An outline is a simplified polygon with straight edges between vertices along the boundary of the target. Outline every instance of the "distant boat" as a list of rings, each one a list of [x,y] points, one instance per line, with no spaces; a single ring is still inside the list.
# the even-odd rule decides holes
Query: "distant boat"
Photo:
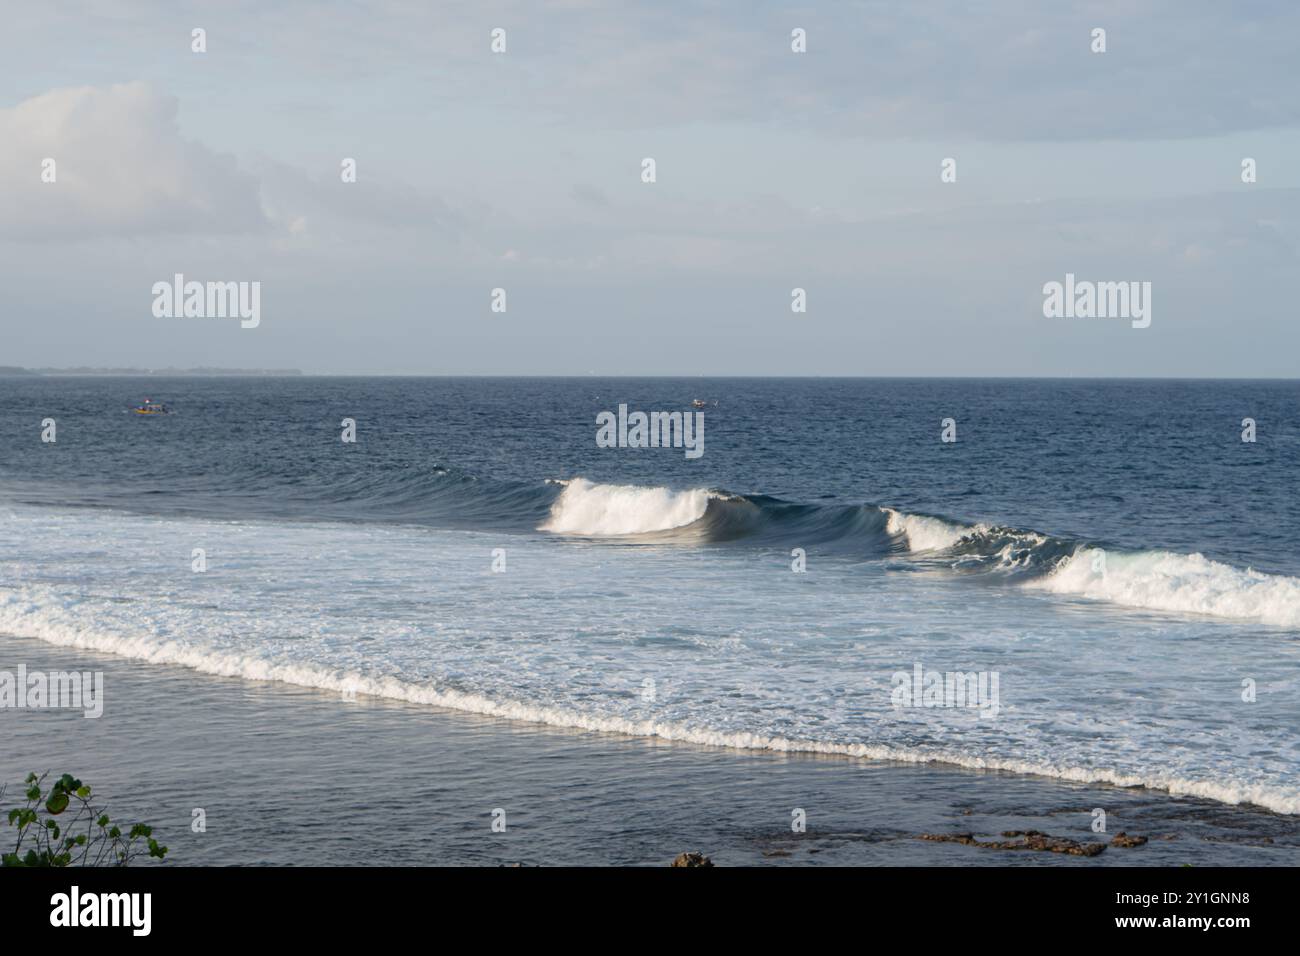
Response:
[[[133,408],[132,413],[143,415],[155,415],[170,414],[170,408],[164,404],[145,399],[142,404]]]
[[[696,399],[691,402],[693,407],[698,408],[715,407],[719,406],[716,400],[711,403],[700,399]]]

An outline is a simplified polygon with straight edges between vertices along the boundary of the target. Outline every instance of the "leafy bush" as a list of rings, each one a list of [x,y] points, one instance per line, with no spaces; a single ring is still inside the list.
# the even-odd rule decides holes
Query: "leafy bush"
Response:
[[[17,828],[17,838],[13,850],[0,855],[0,867],[125,866],[147,849],[148,857],[163,859],[168,850],[153,838],[151,826],[141,823],[132,824],[125,834],[106,813],[90,804],[91,788],[69,774],[62,775],[47,790],[43,789],[48,772],[39,776],[33,773],[26,778],[25,805],[7,811],[8,826]],[[0,800],[5,795],[0,787]]]

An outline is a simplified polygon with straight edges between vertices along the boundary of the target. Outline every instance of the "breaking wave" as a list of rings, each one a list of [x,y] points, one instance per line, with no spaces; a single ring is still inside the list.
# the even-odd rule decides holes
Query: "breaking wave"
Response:
[[[583,478],[577,478],[562,483],[563,490],[552,506],[550,517],[539,529],[556,533],[589,536],[617,536],[663,531],[690,525],[704,516],[712,493],[701,489],[673,491],[666,488],[623,485],[595,484]]]
[[[762,494],[736,494],[719,488],[685,488],[598,483],[583,477],[530,482],[484,479],[441,464],[419,468],[401,467],[332,479],[294,478],[251,472],[234,491],[215,489],[199,477],[157,494],[123,496],[84,492],[77,499],[61,484],[17,497],[29,503],[107,507],[166,515],[372,522],[577,537],[612,543],[723,544],[807,549],[866,558],[903,558],[917,568],[985,575],[1065,597],[1169,613],[1206,615],[1290,627],[1300,626],[1300,579],[1237,567],[1203,556],[1156,549],[1109,549],[1096,542],[1059,537],[1034,530],[961,521],[866,503],[804,503]]]
[[[765,545],[791,544],[874,555],[905,553],[921,566],[997,575],[1046,592],[1148,610],[1205,615],[1285,626],[1300,626],[1300,579],[1233,567],[1198,554],[1181,554],[1160,550],[1129,551],[1114,550],[1030,530],[962,522],[871,505],[806,505],[766,496],[740,496],[717,490],[605,485],[578,478],[567,481],[539,530],[568,535],[660,541],[724,542],[742,539]]]
[[[1056,566],[1051,574],[1030,583],[1034,586],[1057,594],[1074,595],[1131,607],[1241,619],[1253,619],[1269,624],[1294,627],[1300,626],[1300,579],[1233,567],[1196,554],[1179,554],[1161,550],[1127,553],[1083,546]]]

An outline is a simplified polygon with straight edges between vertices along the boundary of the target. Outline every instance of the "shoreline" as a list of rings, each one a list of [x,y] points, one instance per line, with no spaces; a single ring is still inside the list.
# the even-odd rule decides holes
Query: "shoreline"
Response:
[[[445,715],[483,717],[541,729],[692,746],[735,753],[810,756],[896,766],[932,767],[937,770],[995,772],[1038,781],[1071,783],[1106,789],[1137,790],[1172,797],[1201,799],[1214,806],[1243,807],[1299,820],[1299,816],[1247,798],[1232,800],[1216,795],[1216,785],[1178,780],[1159,782],[1083,767],[1047,767],[1010,759],[964,757],[958,754],[927,755],[870,743],[833,743],[738,732],[730,733],[663,721],[584,715],[557,705],[542,706],[489,698],[453,689],[438,690],[392,677],[368,677],[357,674],[340,674],[303,665],[284,665],[258,661],[250,674],[241,655],[215,655],[205,651],[196,660],[190,650],[168,643],[157,648],[149,658],[124,652],[92,636],[53,640],[36,637],[23,638],[66,651],[101,655],[151,667],[174,667],[203,679],[212,677],[307,690],[353,702],[361,699],[431,709]]]
[[[1300,819],[1250,805],[1233,805],[1141,788],[1081,783],[1009,772],[819,754],[739,749],[540,724],[361,695],[354,698],[292,684],[203,674],[182,665],[154,663],[0,634],[0,667],[105,672],[105,715],[89,721],[78,711],[0,710],[0,729],[9,745],[0,760],[0,780],[10,793],[30,769],[74,773],[91,783],[107,803],[165,832],[173,865],[300,864],[503,865],[668,865],[680,852],[701,851],[720,865],[1300,865]],[[1149,838],[1141,847],[1112,846],[1092,857],[982,846],[1030,830],[1082,844],[1108,842],[1121,832]],[[191,832],[192,811],[202,808],[208,820],[206,833]],[[1091,830],[1096,808],[1108,814],[1105,833]],[[506,832],[492,832],[493,810],[504,810]],[[790,828],[796,809],[806,816],[806,833]]]

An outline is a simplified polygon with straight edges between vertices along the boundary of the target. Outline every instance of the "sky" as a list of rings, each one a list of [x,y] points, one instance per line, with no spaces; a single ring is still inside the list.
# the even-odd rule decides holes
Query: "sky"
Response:
[[[322,374],[1143,376],[1296,377],[1300,346],[1300,5],[1290,1],[806,3],[553,0],[434,3],[413,0],[0,3],[0,365],[291,368]],[[252,329],[229,317],[156,317],[153,286],[179,273],[191,282],[260,282],[260,322]],[[1150,319],[1045,317],[1043,285],[1070,275],[1096,282],[1151,282]],[[1255,160],[1256,182],[1242,182],[1242,159]],[[806,312],[791,311],[793,289],[805,290]],[[356,160],[356,182],[343,182],[343,160]],[[492,311],[493,289],[505,289],[505,312]],[[193,30],[205,30],[206,52],[193,52]],[[806,53],[792,50],[793,30],[805,31]],[[940,178],[946,158],[955,159],[956,181]],[[655,160],[655,182],[643,182],[644,158]]]

